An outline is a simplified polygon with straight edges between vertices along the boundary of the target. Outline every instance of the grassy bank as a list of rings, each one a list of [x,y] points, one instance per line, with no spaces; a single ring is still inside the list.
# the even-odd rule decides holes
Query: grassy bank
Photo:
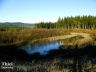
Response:
[[[68,34],[70,32],[66,30],[54,29],[29,29],[17,30],[13,30],[15,29],[11,30],[13,29],[5,31],[0,31],[0,45],[6,45],[11,44],[12,45],[13,44],[24,43],[34,40],[45,38],[55,36]]]
[[[38,40],[42,39],[41,40],[44,38],[52,37],[56,36],[67,35],[71,33],[72,32],[78,32],[83,33],[81,32],[90,34],[94,41],[96,41],[96,30],[81,29],[30,29],[26,28],[28,29],[20,29],[22,30],[14,29],[4,31],[0,31],[0,45],[14,45],[12,44],[17,45],[27,43],[31,41],[37,40],[40,39]],[[73,40],[72,38],[71,40]]]

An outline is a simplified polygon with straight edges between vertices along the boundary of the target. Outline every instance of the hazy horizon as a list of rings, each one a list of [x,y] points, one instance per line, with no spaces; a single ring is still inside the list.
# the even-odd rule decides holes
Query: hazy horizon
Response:
[[[59,16],[60,17],[74,16],[78,16],[89,15],[96,16],[96,7],[95,9],[96,5],[96,1],[94,0],[0,0],[0,22],[17,22],[30,23],[34,23],[43,22],[41,21],[46,22],[56,22]]]

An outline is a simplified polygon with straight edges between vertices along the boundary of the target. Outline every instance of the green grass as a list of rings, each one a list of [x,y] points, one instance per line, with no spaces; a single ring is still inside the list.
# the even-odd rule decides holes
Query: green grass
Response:
[[[0,31],[13,30],[13,29],[20,30],[25,28],[26,27],[15,25],[0,25]]]

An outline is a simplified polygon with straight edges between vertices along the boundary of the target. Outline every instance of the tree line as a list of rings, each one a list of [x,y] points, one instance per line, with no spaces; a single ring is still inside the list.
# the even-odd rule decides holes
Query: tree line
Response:
[[[47,23],[43,22],[37,23],[35,25],[36,28],[49,28],[47,29],[54,28],[59,28],[72,29],[76,28],[85,29],[96,29],[96,16],[77,16],[73,17],[71,16],[72,17],[67,17],[61,18],[59,17],[57,22],[51,23],[53,22],[45,22]]]

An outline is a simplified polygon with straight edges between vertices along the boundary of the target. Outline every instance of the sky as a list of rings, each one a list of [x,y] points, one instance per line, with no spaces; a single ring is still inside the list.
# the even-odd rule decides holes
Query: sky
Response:
[[[42,21],[45,22],[56,22],[58,19],[58,17],[76,16],[81,15],[79,16],[85,15],[89,15],[96,16],[96,0],[0,0],[0,22],[18,22],[33,23],[37,23]]]

